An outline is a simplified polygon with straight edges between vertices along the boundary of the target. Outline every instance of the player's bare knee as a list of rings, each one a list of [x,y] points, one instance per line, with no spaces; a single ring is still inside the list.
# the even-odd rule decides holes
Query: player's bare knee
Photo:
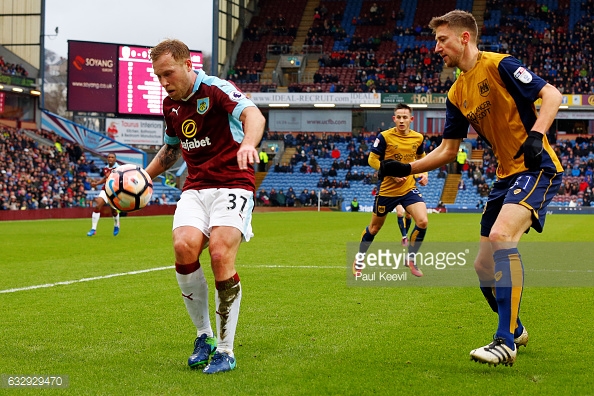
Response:
[[[489,240],[492,244],[495,243],[495,244],[500,243],[511,242],[512,240],[512,235],[508,232],[505,230],[498,228],[493,228],[490,233],[489,236]]]
[[[494,279],[494,270],[492,262],[489,260],[483,260],[478,256],[474,263],[475,271],[480,279]]]
[[[382,227],[382,225],[371,225],[367,227],[369,231],[372,235],[377,235],[381,229]]]
[[[415,222],[416,226],[422,229],[426,229],[428,226],[428,220],[425,216],[425,218],[416,219]]]
[[[186,239],[182,238],[175,238],[173,244],[174,250],[177,255],[183,256],[189,254],[197,257],[199,253],[199,246],[193,243]]]
[[[234,267],[234,257],[225,252],[221,251],[217,251],[213,252],[211,250],[210,254],[211,260],[211,264],[216,275],[221,274]]]

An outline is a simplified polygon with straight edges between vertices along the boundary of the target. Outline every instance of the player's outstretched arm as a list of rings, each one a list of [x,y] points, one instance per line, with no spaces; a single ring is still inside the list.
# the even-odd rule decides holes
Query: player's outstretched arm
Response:
[[[242,122],[244,131],[244,137],[237,154],[237,158],[240,169],[247,169],[249,163],[250,164],[259,163],[259,155],[256,147],[262,138],[266,120],[258,108],[249,106],[245,108],[241,113],[240,120]]]
[[[461,143],[463,139],[446,139],[444,138],[439,146],[434,150],[421,159],[411,163],[411,173],[415,174],[432,171],[455,160]]]
[[[406,164],[393,160],[386,160],[382,161],[380,171],[385,176],[390,176],[403,177],[412,174],[416,174],[430,171],[438,168],[455,160],[462,139],[443,139],[441,145],[421,159],[410,163],[411,164]]]
[[[107,181],[108,177],[109,176],[104,176],[100,179],[95,179],[91,181],[91,185],[93,188],[103,184]]]
[[[151,162],[147,167],[146,170],[152,179],[154,179],[175,164],[181,155],[180,144],[174,145],[165,144],[159,151]]]

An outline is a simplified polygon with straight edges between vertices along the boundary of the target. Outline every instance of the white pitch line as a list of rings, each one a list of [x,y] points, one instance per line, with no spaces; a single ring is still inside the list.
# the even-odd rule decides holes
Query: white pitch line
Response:
[[[142,270],[133,271],[122,273],[118,273],[105,275],[96,277],[84,278],[77,280],[64,281],[53,283],[39,285],[35,285],[21,288],[16,288],[4,290],[0,290],[0,294],[3,293],[11,293],[15,292],[31,290],[43,288],[48,288],[57,286],[62,285],[67,285],[84,282],[88,282],[92,281],[105,279],[122,276],[139,274],[168,269],[173,269],[175,266],[168,266],[166,267],[161,267]]]
[[[164,270],[172,269],[176,268],[173,266],[168,266],[164,267],[160,267],[142,270],[133,271],[122,273],[118,273],[86,278],[84,278],[77,280],[64,281],[39,285],[36,285],[19,288],[15,288],[3,290],[0,290],[0,294],[11,293],[53,287],[63,285],[68,285],[78,283],[87,282],[123,276],[140,274],[145,273]],[[344,267],[338,266],[300,266],[278,265],[256,265],[248,267],[255,268],[287,268],[310,269],[331,269],[335,268],[344,269]]]
[[[173,266],[166,266],[164,267],[158,267],[149,269],[132,271],[123,273],[118,273],[99,276],[96,277],[84,278],[77,280],[64,281],[46,284],[29,286],[27,287],[0,290],[0,294],[11,293],[52,287],[99,280],[122,276],[133,275],[176,268]],[[245,265],[246,268],[274,268],[297,269],[339,269],[343,270],[346,268],[342,266],[312,266],[302,265],[298,266],[284,265]],[[565,272],[574,273],[578,272],[583,273],[592,273],[592,270],[567,270],[535,269],[531,269],[526,272]]]

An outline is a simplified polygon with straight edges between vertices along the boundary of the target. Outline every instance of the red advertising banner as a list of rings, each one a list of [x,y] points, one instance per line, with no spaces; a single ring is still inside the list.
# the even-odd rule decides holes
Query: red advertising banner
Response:
[[[69,40],[68,45],[68,93],[67,108],[71,111],[106,112],[116,112],[117,72],[117,45],[113,44],[73,41]]]

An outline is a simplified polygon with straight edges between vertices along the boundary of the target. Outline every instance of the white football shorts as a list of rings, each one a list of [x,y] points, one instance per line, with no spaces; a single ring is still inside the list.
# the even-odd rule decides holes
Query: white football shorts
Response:
[[[104,204],[109,204],[109,202],[107,196],[107,195],[104,189],[102,189],[99,194],[98,197],[102,199],[106,203]]]
[[[191,226],[199,229],[206,237],[210,238],[212,228],[218,226],[228,226],[236,228],[241,231],[243,238],[246,242],[253,236],[251,222],[254,200],[252,192],[244,189],[212,188],[200,190],[187,190],[182,193],[176,208],[173,221],[173,229],[183,226]]]

